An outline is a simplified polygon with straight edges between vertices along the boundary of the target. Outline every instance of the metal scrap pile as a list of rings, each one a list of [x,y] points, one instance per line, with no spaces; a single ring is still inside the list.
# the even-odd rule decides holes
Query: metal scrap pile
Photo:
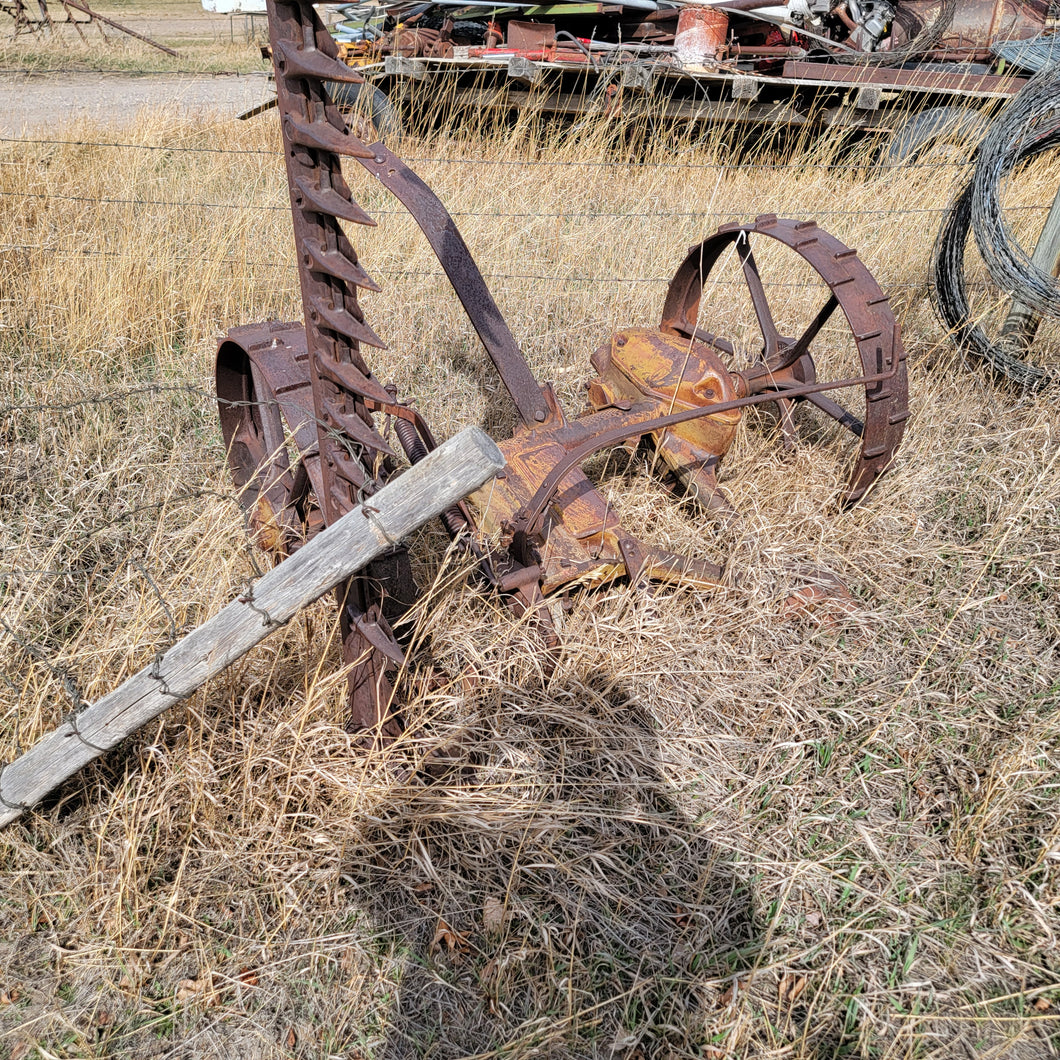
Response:
[[[1049,13],[1046,1],[1004,5],[1000,25],[995,4],[984,0],[962,3],[932,0],[789,0],[783,5],[764,0],[706,0],[700,4],[676,0],[644,0],[529,2],[522,0],[501,5],[450,0],[398,0],[392,3],[350,5],[342,9],[343,20],[334,30],[349,65],[370,65],[390,56],[443,59],[482,59],[521,56],[532,61],[598,65],[605,60],[634,60],[649,55],[654,59],[686,65],[747,60],[761,68],[777,61],[814,55],[840,61],[863,60],[898,63],[913,57],[963,61],[989,59],[989,42],[999,34],[1012,41],[1040,35]]]

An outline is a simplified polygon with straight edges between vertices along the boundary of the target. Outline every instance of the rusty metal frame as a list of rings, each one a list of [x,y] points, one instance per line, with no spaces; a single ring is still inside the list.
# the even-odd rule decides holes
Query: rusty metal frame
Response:
[[[379,290],[362,266],[342,224],[374,224],[352,196],[339,159],[352,158],[405,205],[431,245],[510,396],[522,423],[504,445],[508,471],[472,501],[446,512],[443,524],[475,553],[485,578],[508,595],[517,611],[535,610],[549,639],[543,593],[620,576],[717,585],[723,575],[719,565],[656,548],[631,536],[580,468],[599,449],[651,439],[677,469],[685,460],[708,505],[716,501],[713,476],[743,407],[775,402],[785,434],[791,432],[793,403],[808,400],[860,440],[858,455],[844,500],[857,501],[894,458],[908,413],[904,354],[888,301],[854,252],[810,223],[761,216],[753,225],[729,225],[690,251],[670,285],[659,330],[629,329],[592,358],[600,376],[590,387],[591,411],[568,421],[550,385],[537,382],[448,211],[430,188],[383,144],[367,145],[355,135],[328,97],[325,81],[360,82],[361,76],[337,59],[337,47],[307,0],[268,0],[268,14],[305,324],[264,323],[233,329],[218,350],[217,380],[221,420],[234,474],[260,543],[281,557],[361,502],[398,471],[397,455],[376,427],[375,415],[386,415],[409,461],[419,461],[435,444],[427,423],[375,377],[363,354],[363,346],[385,347],[359,308],[358,290]],[[339,588],[339,602],[353,728],[386,740],[401,728],[391,675],[405,660],[392,626],[415,597],[406,550],[397,545],[385,559]],[[733,345],[697,325],[703,282],[726,249],[735,247],[763,338],[760,360],[739,372],[724,362]],[[813,266],[831,293],[799,337],[779,335],[751,245],[757,239],[776,239]],[[862,373],[838,380],[817,380],[811,346],[835,311],[841,310],[855,338]],[[867,410],[861,419],[824,396],[838,388],[863,388]],[[638,353],[668,368],[672,394],[638,377]],[[684,348],[712,387],[688,387],[672,353]]]

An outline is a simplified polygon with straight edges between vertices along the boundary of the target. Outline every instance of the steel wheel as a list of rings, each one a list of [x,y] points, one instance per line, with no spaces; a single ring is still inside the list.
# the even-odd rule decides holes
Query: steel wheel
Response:
[[[750,225],[727,225],[690,252],[670,284],[662,316],[663,330],[705,342],[720,352],[736,378],[739,395],[775,394],[778,423],[786,446],[812,441],[839,447],[851,464],[842,501],[854,504],[893,460],[909,414],[905,356],[888,298],[853,251],[812,223],[780,219],[768,214]],[[726,323],[728,338],[700,327],[702,297],[706,287],[713,301],[727,300],[726,310],[713,312]],[[850,386],[793,400],[782,397],[785,390],[805,383],[837,382],[850,378]],[[898,362],[894,378],[865,385],[857,379],[888,372]]]
[[[292,471],[280,409],[274,392],[255,367],[241,346],[227,341],[220,348],[217,359],[216,380],[220,420],[230,467],[241,505],[248,515],[251,531],[257,544],[281,557],[293,550],[292,528],[297,522],[290,517],[295,507],[296,476]]]

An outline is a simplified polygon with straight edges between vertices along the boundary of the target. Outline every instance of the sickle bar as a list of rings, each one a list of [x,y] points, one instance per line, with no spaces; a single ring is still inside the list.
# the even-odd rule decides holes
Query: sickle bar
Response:
[[[786,443],[794,444],[801,421],[829,418],[838,449],[855,453],[843,500],[856,502],[891,464],[909,414],[905,356],[887,297],[852,251],[810,222],[761,217],[750,225],[729,225],[691,251],[670,285],[660,328],[623,328],[594,352],[586,413],[568,421],[551,387],[538,383],[448,211],[430,188],[381,143],[365,145],[327,96],[325,81],[356,82],[361,78],[337,58],[337,47],[310,4],[301,0],[266,0],[305,324],[267,323],[234,329],[218,352],[217,383],[222,425],[234,476],[260,543],[282,557],[370,496],[398,471],[394,452],[375,426],[374,413],[393,418],[394,434],[413,464],[435,446],[427,424],[372,374],[362,347],[386,348],[359,307],[359,290],[378,291],[341,224],[375,224],[350,193],[339,160],[350,157],[401,201],[426,235],[522,420],[504,445],[506,473],[442,517],[448,533],[468,544],[484,577],[506,595],[517,613],[534,613],[548,646],[556,643],[543,595],[624,576],[715,588],[725,573],[717,564],[640,542],[623,527],[609,499],[594,487],[580,465],[593,453],[616,444],[653,447],[669,480],[725,522],[737,518],[715,476],[748,406],[773,402]],[[344,653],[349,669],[350,726],[385,741],[401,729],[390,676],[405,660],[391,627],[417,598],[406,550],[398,545],[338,590]],[[733,253],[762,341],[747,367],[738,367],[736,343],[698,326],[705,279]],[[823,285],[820,300],[790,336],[780,333],[778,320],[791,318],[784,303],[770,305],[770,290],[785,286],[762,278],[774,256],[751,248],[779,244],[814,269]],[[854,372],[830,367],[839,356]]]
[[[238,407],[238,399],[262,403],[256,420],[273,427],[258,432],[274,467],[259,484],[255,515],[258,527],[271,522],[280,551],[292,551],[306,534],[333,522],[384,484],[394,471],[394,453],[377,431],[369,408],[390,404],[391,398],[375,378],[362,356],[361,346],[386,347],[363,317],[357,289],[380,290],[362,266],[340,223],[375,224],[354,200],[341,172],[340,157],[371,158],[372,151],[354,135],[324,89],[324,80],[361,81],[360,77],[337,58],[337,48],[312,6],[297,0],[268,0],[268,16],[305,324],[304,342],[294,327],[253,325],[234,330],[218,356],[218,383],[228,443],[253,435],[255,416]],[[390,627],[416,597],[407,552],[399,546],[338,589],[344,656],[349,666],[350,727],[388,737],[401,727],[392,704],[393,690],[386,673],[402,662],[402,651]],[[301,452],[296,471],[278,450],[279,418],[271,404],[281,407]]]

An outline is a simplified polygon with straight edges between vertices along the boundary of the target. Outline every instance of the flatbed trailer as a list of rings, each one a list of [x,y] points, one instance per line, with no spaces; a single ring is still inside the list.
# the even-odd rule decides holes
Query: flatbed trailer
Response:
[[[406,114],[424,114],[442,97],[481,109],[505,109],[571,117],[649,114],[655,118],[706,124],[717,122],[827,129],[837,127],[874,132],[897,132],[907,125],[912,115],[948,107],[950,123],[937,118],[935,125],[961,126],[960,115],[988,109],[1023,88],[1027,79],[1010,73],[962,72],[953,64],[920,63],[915,69],[843,65],[803,59],[786,60],[775,73],[723,68],[692,70],[658,60],[603,64],[598,69],[584,63],[530,59],[518,54],[464,56],[459,48],[452,58],[390,56],[359,68],[368,83]]]
[[[345,7],[346,20],[338,28],[341,57],[364,74],[372,89],[345,92],[384,133],[396,132],[400,113],[417,122],[452,103],[467,109],[525,111],[571,118],[645,118],[711,125],[718,122],[812,130],[835,128],[899,134],[891,140],[900,157],[922,153],[931,143],[968,142],[985,123],[984,115],[1024,86],[1028,77],[1025,52],[1006,58],[1005,45],[1043,47],[1046,60],[1060,58],[1057,0],[786,0],[611,0],[607,2],[509,0],[508,7],[487,7],[478,0],[378,0]]]

